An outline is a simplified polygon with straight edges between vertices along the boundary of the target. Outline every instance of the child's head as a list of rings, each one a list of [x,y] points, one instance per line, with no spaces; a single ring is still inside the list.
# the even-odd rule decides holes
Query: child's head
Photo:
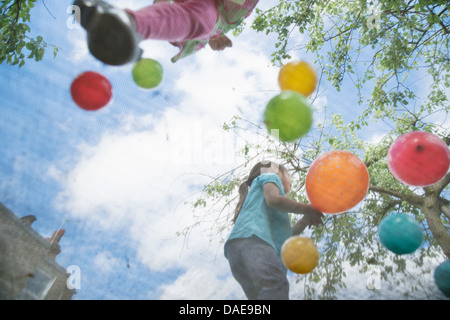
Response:
[[[262,165],[263,165],[260,170],[260,174],[269,173],[276,173],[280,178],[282,180],[284,191],[287,194],[290,190],[292,186],[291,181],[290,175],[288,171],[284,166],[271,161],[261,161]]]
[[[288,171],[284,166],[271,161],[263,160],[254,165],[250,172],[248,178],[245,182],[240,185],[239,190],[239,201],[235,210],[235,214],[233,220],[235,222],[244,202],[253,181],[255,179],[260,175],[266,173],[275,173],[279,176],[282,181],[285,194],[289,192],[291,188],[291,180],[290,175]]]

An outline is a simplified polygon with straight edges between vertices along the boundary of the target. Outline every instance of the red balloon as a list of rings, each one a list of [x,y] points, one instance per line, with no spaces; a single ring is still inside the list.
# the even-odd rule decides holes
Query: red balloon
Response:
[[[112,87],[108,79],[98,73],[90,71],[82,73],[77,77],[73,81],[70,89],[72,97],[75,103],[83,109],[89,111],[97,110],[107,105],[112,97]]]
[[[445,142],[435,135],[427,132],[414,131],[405,134],[399,137],[390,147],[387,158],[389,169],[396,179],[405,184],[413,186],[426,186],[434,184],[444,177],[448,171],[450,164],[450,152],[448,147]]]

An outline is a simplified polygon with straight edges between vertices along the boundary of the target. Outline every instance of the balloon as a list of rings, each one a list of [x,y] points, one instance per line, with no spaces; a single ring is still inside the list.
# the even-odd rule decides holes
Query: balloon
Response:
[[[135,83],[140,87],[146,89],[151,89],[157,87],[161,83],[163,76],[163,71],[162,67],[158,61],[152,59],[146,58],[142,58],[135,64],[132,70],[132,76]]]
[[[88,71],[82,73],[74,79],[71,85],[70,90],[72,98],[77,105],[83,109],[89,111],[97,110],[107,105],[112,97],[112,87],[108,79],[98,73],[92,71]]]
[[[305,274],[310,272],[318,265],[319,259],[319,253],[317,248],[312,239],[298,236],[292,236],[285,241],[281,249],[281,256],[283,263],[287,268],[293,272],[301,274]]]
[[[289,142],[294,141],[302,137],[310,130],[312,123],[312,111],[310,106],[305,97],[298,93],[293,91],[284,91],[271,99],[267,105],[264,114],[264,122],[268,130],[273,134],[278,134],[278,138],[282,141]]]
[[[300,93],[307,97],[311,95],[316,88],[317,84],[317,77],[316,72],[311,65],[304,61],[294,61],[288,63],[281,68],[279,73],[278,80],[281,90],[292,90]]]
[[[446,175],[450,165],[450,152],[445,142],[435,135],[427,132],[414,131],[405,134],[399,137],[390,147],[388,154],[388,165],[391,172],[395,178],[406,185],[417,186],[427,186],[436,183]]]
[[[434,273],[434,277],[435,283],[441,292],[445,295],[450,298],[450,261],[446,261],[442,263],[435,269]]]
[[[382,220],[379,226],[378,233],[381,243],[388,249],[398,255],[413,253],[421,244],[423,239],[423,235],[421,227],[413,218],[403,214],[391,214]]]
[[[363,162],[351,152],[336,150],[327,152],[319,156],[311,165],[306,176],[306,190],[308,198],[312,205],[320,211],[324,213],[340,213],[349,210],[363,200],[368,191],[369,185],[369,174],[367,169]]]

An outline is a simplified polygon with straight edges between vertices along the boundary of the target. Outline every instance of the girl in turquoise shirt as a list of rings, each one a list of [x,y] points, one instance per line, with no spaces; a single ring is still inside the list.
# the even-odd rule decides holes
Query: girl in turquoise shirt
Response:
[[[232,273],[243,289],[249,300],[256,300],[289,299],[289,284],[287,278],[287,271],[282,262],[280,256],[281,247],[286,239],[293,235],[299,235],[308,225],[317,225],[322,222],[323,214],[309,204],[303,204],[286,197],[291,188],[291,181],[289,173],[285,167],[269,161],[263,161],[256,164],[251,170],[247,181],[242,184],[239,189],[240,199],[235,211],[234,225],[230,235],[225,244],[225,255],[229,262]],[[288,212],[303,214],[303,218],[294,226],[291,226]]]

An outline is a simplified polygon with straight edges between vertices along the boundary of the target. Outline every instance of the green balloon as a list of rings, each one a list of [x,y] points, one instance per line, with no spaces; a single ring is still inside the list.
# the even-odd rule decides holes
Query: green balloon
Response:
[[[151,89],[157,87],[161,83],[163,76],[163,71],[162,67],[158,61],[151,59],[147,58],[143,58],[138,61],[134,66],[132,72],[132,76],[135,83],[140,87],[146,89]]]
[[[278,130],[278,137],[280,141],[291,142],[297,140],[306,134],[310,130],[312,123],[312,110],[306,98],[301,94],[297,92],[286,90],[272,98],[267,105],[264,114],[264,123],[271,134],[275,135],[276,131],[271,130]]]

